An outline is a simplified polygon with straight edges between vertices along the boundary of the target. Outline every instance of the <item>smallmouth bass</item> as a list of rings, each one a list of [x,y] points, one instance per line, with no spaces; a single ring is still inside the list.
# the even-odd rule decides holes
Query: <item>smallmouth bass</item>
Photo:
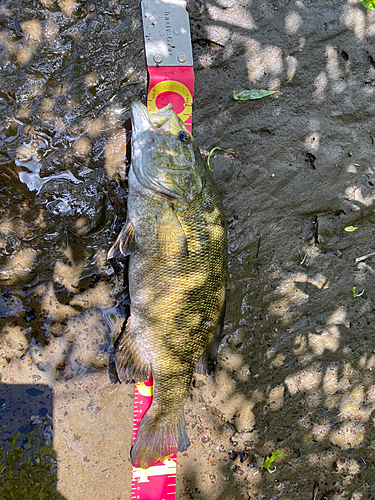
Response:
[[[212,371],[215,365],[225,305],[227,254],[226,225],[221,201],[193,137],[170,105],[155,113],[149,113],[145,106],[137,101],[131,105],[132,125],[132,156],[129,174],[128,214],[126,223],[108,254],[110,259],[119,251],[125,256],[129,255],[129,283],[131,314],[120,339],[116,354],[116,368],[121,381],[146,381],[152,372],[155,383],[153,403],[142,420],[131,453],[133,467],[147,468],[179,451],[185,451],[190,444],[185,427],[184,408],[195,369],[201,372]]]

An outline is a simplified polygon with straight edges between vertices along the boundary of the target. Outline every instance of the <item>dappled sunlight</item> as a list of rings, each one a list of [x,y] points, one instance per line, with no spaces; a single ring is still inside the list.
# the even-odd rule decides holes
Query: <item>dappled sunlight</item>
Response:
[[[340,403],[340,409],[339,418],[344,419],[352,420],[353,419],[357,421],[368,420],[372,412],[372,409],[367,408],[366,411],[363,407],[365,399],[365,394],[363,386],[358,386],[346,392],[343,396]]]
[[[87,138],[83,137],[79,137],[74,143],[73,148],[74,151],[78,156],[85,157],[90,153],[92,147],[90,142]]]
[[[292,11],[287,14],[285,18],[285,28],[287,32],[292,34],[298,32],[298,30],[301,26],[303,22],[302,18],[298,12]]]
[[[341,325],[339,324],[345,325],[348,329],[350,325],[349,319],[348,321],[347,317],[347,312],[345,307],[338,307],[327,319],[326,323],[328,324],[326,325]]]
[[[208,54],[204,54],[199,56],[198,57],[199,61],[201,66],[204,68],[209,68],[212,64],[214,60],[214,58],[212,55]]]
[[[373,14],[374,13],[369,11],[366,13],[367,17],[366,36],[373,37],[375,36],[375,18]]]
[[[225,43],[227,43],[230,37],[230,30],[226,28],[219,26],[208,26],[207,29],[208,34],[211,40],[219,44],[224,46]]]
[[[308,341],[309,347],[313,350],[314,354],[318,355],[322,355],[325,349],[335,352],[339,348],[340,334],[338,327],[333,326],[325,330],[320,334],[316,334],[308,333]]]
[[[271,362],[270,364],[273,368],[277,368],[282,366],[286,358],[286,355],[280,353],[278,354],[277,354]]]
[[[366,482],[373,474],[372,442],[375,428],[375,388],[373,381],[375,354],[372,350],[374,250],[372,241],[375,179],[371,160],[373,141],[371,127],[375,74],[372,40],[375,35],[375,16],[354,0],[318,7],[308,1],[276,2],[215,0],[189,3],[196,76],[194,126],[199,144],[205,152],[217,145],[234,151],[233,157],[225,154],[212,158],[212,174],[221,192],[228,222],[231,245],[228,306],[215,377],[197,377],[186,413],[192,445],[179,460],[180,499],[205,498],[311,498],[313,482],[319,482],[319,500],[338,490],[353,500],[369,497]],[[121,329],[129,300],[123,281],[124,263],[106,261],[107,252],[126,217],[126,164],[129,158],[129,102],[145,98],[146,79],[138,4],[129,6],[117,1],[87,4],[72,0],[39,0],[21,9],[1,6],[0,47],[3,71],[1,147],[4,193],[0,227],[0,277],[4,287],[0,304],[2,316],[0,370],[3,382],[19,383],[21,379],[49,384],[58,390],[55,430],[62,484],[68,500],[86,489],[93,476],[110,491],[117,475],[119,495],[124,493],[124,472],[130,474],[129,444],[116,441],[130,439],[131,386],[110,385],[108,370],[114,342]],[[277,89],[280,94],[251,102],[233,102],[232,93],[244,89]],[[288,454],[277,459],[274,475],[262,469],[264,457],[277,449]],[[199,312],[187,319],[198,326],[202,318]],[[111,391],[123,391],[113,407]],[[145,82],[120,90],[123,84],[133,81]],[[163,296],[159,293],[155,306],[164,308]],[[343,230],[350,224],[359,228],[351,234]],[[350,292],[353,286],[364,295],[355,298]],[[203,277],[191,271],[198,286]],[[97,454],[107,444],[106,458]],[[99,391],[105,391],[101,404],[97,403]],[[117,468],[107,468],[114,456]]]
[[[350,68],[350,61],[346,61],[345,64],[336,47],[328,44],[325,48],[326,70],[322,71],[315,77],[314,82],[315,89],[314,94],[314,98],[316,102],[322,102],[327,96],[327,92],[330,90],[336,94],[341,94],[346,88],[348,84],[345,80]],[[345,69],[342,69],[344,65]]]
[[[370,372],[373,368],[375,364],[375,355],[371,355],[373,356],[363,356],[359,361],[359,366],[362,368],[366,368],[370,370]]]
[[[58,0],[58,3],[64,15],[68,16],[69,17],[73,16],[73,15],[76,10],[78,6],[78,3],[74,0]]]
[[[339,381],[339,370],[338,366],[328,366],[324,375],[323,382],[323,390],[327,395],[331,395],[338,391],[342,391],[347,390],[350,386],[350,374],[341,374]]]
[[[64,304],[59,301],[52,284],[49,284],[46,288],[41,298],[41,309],[49,312],[47,316],[57,323],[62,323],[66,318],[73,317],[77,315],[79,311],[69,304]]]
[[[221,371],[215,375],[215,387],[226,388],[225,400],[221,400],[219,406],[220,412],[226,420],[232,422],[235,427],[238,431],[242,431],[245,429],[250,429],[254,427],[256,423],[256,421],[253,409],[257,402],[262,401],[263,395],[258,391],[253,392],[251,396],[251,402],[247,401],[244,401],[240,394],[233,391],[233,383],[227,373]]]
[[[43,75],[44,70],[38,73],[30,64],[38,64],[37,57],[49,45],[48,58],[54,60],[49,69],[58,73],[62,57],[69,56],[62,33],[56,15],[44,21],[36,18],[21,22],[22,38],[18,42],[4,30],[0,35],[2,54],[14,68],[17,63],[25,68],[19,83],[17,104],[14,108],[15,117],[10,114],[6,119],[5,138],[9,147],[10,158],[17,164],[4,177],[11,179],[17,177],[33,195],[14,194],[19,200],[9,213],[3,211],[0,223],[0,232],[2,244],[2,259],[0,273],[3,282],[22,303],[16,315],[15,325],[8,322],[10,336],[15,339],[22,337],[24,343],[36,346],[37,351],[43,353],[47,345],[64,340],[66,332],[66,322],[71,318],[79,318],[83,309],[99,308],[93,324],[113,305],[117,291],[104,280],[98,284],[91,284],[91,276],[98,274],[106,275],[106,249],[95,248],[91,236],[110,238],[113,214],[95,180],[89,184],[83,177],[93,171],[88,168],[96,147],[95,141],[110,142],[113,134],[121,133],[120,155],[116,165],[119,178],[123,178],[125,152],[121,148],[125,143],[125,134],[122,128],[123,117],[118,106],[103,106],[100,115],[94,118],[82,115],[81,97],[71,95],[74,87],[70,81],[50,82]],[[94,89],[99,83],[98,74],[85,71],[84,88]],[[72,16],[77,8],[77,2],[59,2],[66,16]],[[104,350],[99,342],[96,347],[98,356],[104,356],[107,361],[98,365],[102,368],[108,364],[108,345],[113,343],[111,338]],[[15,346],[11,343],[9,358],[15,361],[18,357]],[[39,356],[34,353],[29,361],[41,367]],[[86,238],[81,243],[86,248],[77,252],[77,238]],[[85,188],[74,191],[75,185],[85,184]],[[55,370],[50,369],[47,376],[55,378]],[[78,201],[75,197],[79,193],[85,197]],[[52,3],[44,2],[46,6],[56,8]],[[114,88],[109,81],[109,91]],[[57,159],[62,152],[64,159]],[[42,61],[48,68],[48,61]]]
[[[314,81],[314,85],[316,89],[314,93],[314,97],[317,102],[322,102],[326,97],[326,91],[328,84],[328,79],[327,75],[325,71],[321,71],[316,77]]]
[[[249,79],[255,83],[261,80],[265,73],[270,73],[273,77],[278,75],[283,71],[282,52],[278,47],[270,46],[263,46],[254,39],[249,39],[245,44],[247,49],[248,59],[247,67],[248,71]]]
[[[290,376],[285,380],[286,385],[290,393],[293,395],[302,390],[307,391],[316,391],[320,385],[323,376],[320,370],[316,367],[309,367],[311,368],[305,369],[300,372]]]
[[[373,194],[366,196],[363,195],[362,188],[358,186],[349,186],[345,191],[345,198],[350,202],[355,202],[366,207],[371,206],[374,202],[375,198],[375,194]],[[353,210],[360,210],[361,207],[357,205],[353,205]]]
[[[284,58],[282,52],[278,46],[264,45],[255,38],[246,35],[246,30],[250,33],[259,29],[250,13],[252,9],[242,2],[240,6],[230,1],[228,5],[218,6],[207,2],[207,10],[214,24],[209,25],[205,28],[209,39],[219,45],[223,50],[223,55],[227,59],[233,55],[233,42],[241,45],[245,48],[249,81],[256,83],[262,81],[266,74],[269,81],[268,87],[273,90],[279,90],[281,74],[286,71],[288,81],[293,79],[299,62],[295,57],[286,54]],[[302,23],[302,17],[296,12],[292,11],[287,14],[285,19],[286,31],[292,34],[297,32]],[[214,63],[214,57],[208,54],[198,56],[202,66],[207,68]],[[240,28],[240,32],[233,37],[233,26]]]
[[[24,328],[18,325],[10,324],[6,326],[6,328],[2,334],[1,342],[2,354],[3,356],[11,359],[14,351],[16,350],[19,352],[27,352],[28,346],[28,342],[25,336]],[[2,378],[2,383],[4,380]]]
[[[327,73],[328,77],[332,80],[339,80],[343,76],[340,67],[339,61],[339,57],[337,49],[330,45],[327,45],[325,54],[326,58],[326,63]],[[335,87],[333,90],[335,91]]]
[[[307,340],[305,335],[297,335],[294,340],[294,345],[296,346],[293,350],[293,351],[296,356],[301,356],[299,355],[305,354],[307,345]]]
[[[41,42],[42,38],[42,27],[38,19],[34,19],[32,20],[21,23],[21,28],[24,34],[25,39],[30,43],[34,43]]]
[[[211,4],[207,3],[208,12],[212,19],[220,22],[229,24],[229,25],[251,30],[257,28],[251,16],[245,6],[238,7],[230,1],[230,5],[222,6],[226,8],[221,8]]]
[[[307,151],[311,152],[315,152],[319,149],[320,143],[320,139],[319,134],[315,131],[314,131],[306,137],[305,142],[306,147]],[[319,130],[318,126],[316,130]]]
[[[309,296],[301,290],[297,283],[306,282],[307,284],[309,277],[303,273],[297,273],[285,278],[275,291],[277,297],[270,306],[269,309],[270,314],[277,316],[282,317],[284,322],[288,322],[290,316],[288,315],[291,308],[302,304],[308,300]]]
[[[341,17],[341,21],[347,28],[352,30],[358,40],[363,40],[366,30],[366,13],[363,9],[359,8],[358,3],[354,0],[348,0],[348,5],[345,5],[343,9],[343,13]]]
[[[325,423],[315,423],[313,427],[312,433],[314,437],[318,442],[322,441],[327,438],[328,434],[330,430],[330,423],[329,421]],[[316,455],[314,455],[314,458],[317,459]]]
[[[284,385],[281,385],[271,388],[268,394],[268,401],[267,403],[272,411],[277,411],[283,408],[284,402],[284,393],[285,389]]]
[[[56,283],[65,287],[67,291],[71,293],[74,289],[78,288],[80,278],[85,267],[85,261],[74,263],[70,260],[69,264],[64,264],[63,262],[59,261],[56,262],[54,272],[54,278]]]
[[[49,42],[54,41],[57,37],[59,32],[59,28],[58,25],[53,19],[49,18],[46,22],[44,26],[44,36]]]
[[[86,125],[86,131],[89,137],[97,137],[104,131],[105,127],[105,119],[101,117],[100,118],[96,118],[88,121]]]
[[[86,74],[85,79],[85,85],[90,88],[90,87],[94,87],[98,84],[99,80],[98,76],[95,72],[91,72],[91,73]]]
[[[1,266],[0,271],[0,275],[2,280],[9,286],[14,285],[18,282],[23,280],[27,280],[32,270],[35,261],[37,256],[37,252],[30,248],[24,248],[26,249],[21,249],[15,254],[10,257],[5,265]],[[0,228],[1,231],[1,225]]]
[[[323,289],[324,288],[328,288],[328,284],[327,279],[323,274],[317,273],[317,274],[313,276],[308,278],[308,282],[313,285],[319,290]],[[306,281],[304,280],[301,282],[303,283]],[[341,311],[341,309],[338,310]]]
[[[111,292],[110,288],[108,284],[102,283],[103,284],[98,283],[96,287],[76,295],[72,299],[70,303],[73,307],[85,308],[94,307],[98,307],[103,309],[111,306],[113,302],[113,298],[111,296]]]
[[[111,104],[107,106],[104,114],[106,122],[106,132],[117,130],[123,130],[123,114],[122,109],[117,105]]]
[[[5,338],[2,339],[2,347],[4,354],[13,359],[14,350],[24,352],[20,359],[13,361],[20,367],[35,365],[40,374],[46,382],[62,376],[69,378],[81,376],[91,368],[102,369],[108,366],[109,356],[113,350],[112,334],[119,333],[123,319],[113,306],[110,287],[104,283],[99,283],[96,287],[85,293],[77,294],[68,304],[64,304],[59,301],[52,285],[39,287],[37,292],[40,297],[41,310],[46,312],[46,320],[42,328],[49,341],[44,346],[32,339],[30,345],[25,334],[31,334],[32,327],[25,330],[19,326],[10,324]],[[55,278],[59,280],[58,271]]]
[[[298,66],[298,61],[296,57],[292,56],[286,56],[285,60],[287,67],[287,82],[291,81],[294,77],[296,73]]]
[[[365,426],[361,423],[353,421],[353,422],[348,421],[348,422],[344,424],[337,430],[330,432],[330,441],[334,444],[339,446],[343,449],[349,449],[353,447],[359,446],[363,442],[365,431]]]
[[[340,333],[338,325],[344,325],[348,328],[350,323],[346,319],[346,313],[345,308],[340,307],[327,319],[327,328],[320,333],[315,334],[311,333],[308,334],[308,344],[314,353],[319,356],[323,355],[325,349],[335,352],[339,348],[340,342]]]

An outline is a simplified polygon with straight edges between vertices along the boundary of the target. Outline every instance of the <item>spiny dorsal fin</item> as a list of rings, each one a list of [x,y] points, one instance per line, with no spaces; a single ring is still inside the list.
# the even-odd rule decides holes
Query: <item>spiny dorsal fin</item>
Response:
[[[107,259],[110,259],[116,256],[120,251],[123,256],[129,255],[137,250],[137,244],[135,231],[132,222],[127,222],[123,227],[116,240],[114,244],[108,252]]]

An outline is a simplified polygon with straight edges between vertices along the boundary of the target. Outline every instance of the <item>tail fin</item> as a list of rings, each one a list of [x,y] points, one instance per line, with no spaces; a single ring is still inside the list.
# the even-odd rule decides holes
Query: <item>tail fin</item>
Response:
[[[186,451],[190,443],[186,430],[183,407],[174,422],[170,422],[170,416],[153,415],[146,413],[141,422],[138,431],[136,439],[131,452],[132,466],[139,467],[145,469],[155,465],[158,461],[162,462],[168,457],[180,451]]]

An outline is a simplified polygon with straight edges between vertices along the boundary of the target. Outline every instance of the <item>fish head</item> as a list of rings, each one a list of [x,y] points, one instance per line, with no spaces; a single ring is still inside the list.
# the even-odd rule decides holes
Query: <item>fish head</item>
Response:
[[[132,132],[132,168],[140,184],[144,187],[172,201],[177,207],[193,200],[203,190],[203,164],[199,150],[194,139],[185,125],[173,110],[173,105],[169,104],[157,112],[150,113],[141,102],[136,101],[131,104]]]

